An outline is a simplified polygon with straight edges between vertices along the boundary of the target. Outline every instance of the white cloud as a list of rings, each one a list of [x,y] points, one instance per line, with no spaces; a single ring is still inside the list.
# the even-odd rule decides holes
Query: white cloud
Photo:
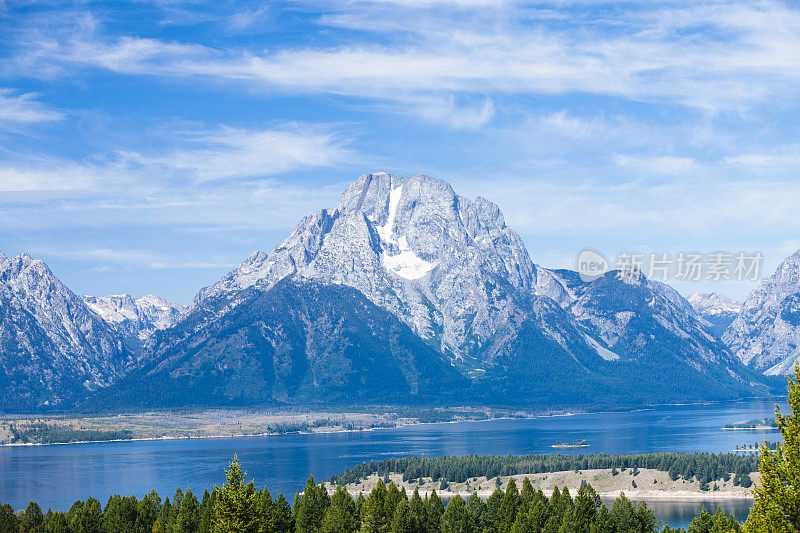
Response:
[[[225,48],[128,36],[108,38],[95,32],[62,33],[55,38],[33,40],[17,62],[17,68],[27,68],[29,73],[53,71],[53,64],[94,66],[125,74],[184,77],[202,77],[251,85],[259,89],[397,99],[441,92],[445,94],[464,93],[546,94],[591,93],[652,102],[666,101],[710,109],[738,109],[776,96],[796,98],[800,75],[800,11],[778,2],[715,3],[680,7],[669,4],[624,6],[602,17],[557,3],[549,8],[572,20],[572,26],[546,25],[519,6],[460,10],[430,9],[421,17],[417,8],[394,4],[344,3],[342,17],[361,11],[364,19],[380,20],[385,17],[413,30],[414,39],[397,39],[397,33],[375,23],[376,32],[385,32],[388,38],[339,40],[326,47],[285,47],[272,50]]]
[[[746,168],[763,170],[764,168],[783,169],[787,170],[800,166],[800,146],[796,145],[780,147],[768,152],[752,152],[724,158],[724,162],[733,166]]]
[[[282,129],[258,130],[224,127],[216,131],[209,131],[190,134],[185,144],[195,147],[177,149],[167,154],[146,155],[128,152],[122,154],[125,159],[150,167],[162,167],[173,172],[184,172],[201,181],[208,181],[222,179],[273,175],[300,168],[327,167],[334,166],[353,156],[345,139],[327,129],[301,125],[293,125]]]
[[[39,95],[36,93],[21,93],[13,89],[7,88],[0,88],[0,127],[13,123],[27,124],[32,123],[55,121],[63,119],[63,114],[42,103],[38,99]]]
[[[622,167],[629,167],[637,171],[643,172],[652,175],[683,175],[697,168],[697,162],[692,158],[687,157],[665,156],[636,156],[620,154],[613,155],[613,160],[616,165]]]

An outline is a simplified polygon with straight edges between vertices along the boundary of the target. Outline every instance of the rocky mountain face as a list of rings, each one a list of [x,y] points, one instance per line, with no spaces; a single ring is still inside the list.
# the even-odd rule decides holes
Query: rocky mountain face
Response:
[[[216,284],[200,291],[190,309],[202,308],[209,299],[255,286],[264,291],[288,275],[328,284],[343,284],[357,289],[375,304],[391,312],[418,334],[469,371],[479,371],[497,358],[510,355],[509,346],[519,324],[526,319],[532,307],[542,309],[552,304],[542,299],[554,289],[556,299],[561,285],[554,284],[550,273],[533,264],[520,238],[507,225],[498,207],[480,196],[474,202],[456,194],[447,182],[420,175],[405,177],[379,173],[361,176],[348,187],[334,210],[323,210],[302,220],[286,240],[271,253],[257,252]],[[552,338],[558,339],[562,325],[553,325]],[[540,326],[547,332],[551,326],[543,321]],[[233,296],[231,305],[235,306],[238,300]]]
[[[9,259],[0,253],[0,389],[4,392],[0,397],[0,408],[30,409],[68,405],[73,398],[109,384],[133,362],[132,356],[120,340],[116,332],[90,309],[55,276],[44,262],[24,254]]]
[[[612,271],[588,283],[575,283],[576,275],[571,275],[571,291],[574,297],[566,306],[569,311],[588,332],[609,350],[608,359],[623,357],[637,360],[659,356],[667,353],[682,360],[699,371],[709,364],[731,363],[732,359],[724,344],[708,332],[706,324],[679,293],[662,283],[649,280],[639,272],[632,272],[624,275],[618,271]]]
[[[237,294],[237,305],[229,312],[218,314],[213,321],[196,312],[171,330],[156,333],[158,347],[149,362],[88,402],[83,408],[155,407],[247,405],[263,403],[407,403],[447,401],[462,393],[470,384],[442,354],[424,342],[392,314],[376,306],[357,290],[341,285],[324,285],[297,278],[285,278],[266,290],[251,288]],[[224,294],[206,302],[207,307],[227,308],[231,303]]]
[[[800,250],[784,260],[771,277],[763,279],[759,287],[750,294],[744,303],[738,316],[725,331],[723,339],[743,362],[769,375],[780,375],[790,373],[796,360],[800,357],[800,286]]]
[[[133,346],[139,346],[157,330],[162,330],[172,327],[186,315],[187,308],[164,299],[153,295],[148,295],[138,298],[134,298],[127,294],[96,297],[87,295],[82,296],[84,303],[107,323],[115,329],[127,340],[132,341]]]
[[[573,271],[544,269],[534,264],[522,242],[495,205],[480,197],[470,200],[456,194],[448,183],[421,175],[402,177],[378,173],[361,176],[344,191],[336,207],[304,218],[272,253],[256,252],[217,283],[200,291],[187,310],[151,296],[136,300],[128,296],[78,298],[61,285],[41,261],[3,259],[3,275],[2,342],[6,381],[21,391],[33,389],[41,405],[50,394],[56,404],[66,393],[54,386],[38,385],[26,362],[34,352],[55,383],[62,374],[75,392],[102,387],[81,404],[88,409],[318,403],[453,403],[513,404],[544,408],[559,406],[617,408],[659,403],[742,398],[766,392],[760,377],[737,360],[713,332],[713,325],[672,288],[636,273],[622,277],[616,271],[586,283]],[[28,269],[22,291],[17,272]],[[13,267],[21,261],[30,267]]]
[[[182,326],[152,339],[152,350],[166,354],[176,343],[195,343],[209,327],[250,301],[252,291],[267,292],[283,279],[352,287],[376,306],[391,313],[471,380],[475,390],[486,390],[495,401],[529,401],[547,399],[572,404],[602,395],[610,403],[670,401],[678,387],[686,393],[680,400],[752,394],[751,375],[710,331],[710,326],[681,295],[665,284],[649,281],[640,275],[626,280],[611,274],[584,284],[575,272],[546,270],[533,264],[520,238],[509,228],[497,206],[480,197],[472,201],[456,194],[448,183],[421,175],[402,177],[379,173],[361,176],[348,187],[334,210],[323,210],[302,220],[287,239],[271,253],[257,252],[213,286],[199,291]],[[640,392],[643,381],[661,382],[648,385],[645,395]],[[555,400],[556,387],[566,395]]]
[[[711,324],[711,331],[720,338],[727,328],[739,314],[743,304],[742,302],[734,300],[720,293],[696,293],[689,296],[688,301],[694,308],[705,320]]]

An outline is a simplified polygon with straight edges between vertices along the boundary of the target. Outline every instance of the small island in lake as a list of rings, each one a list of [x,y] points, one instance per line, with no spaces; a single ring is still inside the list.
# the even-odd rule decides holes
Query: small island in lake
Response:
[[[777,423],[774,418],[766,418],[764,419],[756,419],[737,422],[725,425],[723,429],[730,430],[777,430]]]
[[[588,443],[585,439],[581,439],[574,442],[566,442],[558,441],[550,447],[557,448],[567,448],[584,447],[588,447]]]

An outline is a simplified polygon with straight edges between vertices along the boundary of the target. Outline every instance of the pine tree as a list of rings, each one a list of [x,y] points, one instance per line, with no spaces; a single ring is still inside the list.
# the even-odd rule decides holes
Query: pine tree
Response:
[[[7,532],[15,532],[19,530],[19,518],[15,515],[14,510],[10,505],[4,504],[0,509],[0,531]]]
[[[534,496],[534,492],[535,492],[531,483],[527,476],[523,478],[522,487],[520,494],[520,500],[524,503],[528,503],[532,501]]]
[[[430,532],[436,532],[440,531],[441,523],[441,519],[445,510],[443,503],[434,490],[432,490],[430,497],[427,502],[427,530]]]
[[[45,516],[44,525],[44,533],[63,533],[69,531],[69,522],[67,521],[66,514],[62,512],[54,512],[49,510]],[[0,531],[6,531],[1,526],[0,527]]]
[[[571,531],[575,533],[588,533],[593,530],[599,509],[603,504],[596,492],[591,486],[587,485],[580,488],[574,502],[574,509],[571,522]]]
[[[795,362],[794,377],[788,379],[788,401],[791,413],[783,416],[777,406],[775,419],[784,441],[771,451],[765,443],[760,449],[760,462],[759,469],[761,476],[760,486],[754,488],[754,503],[746,523],[746,530],[751,533],[771,532],[779,533],[800,531],[800,362]]]
[[[273,501],[265,518],[262,518],[262,524],[259,533],[281,533],[292,532],[295,528],[293,520],[291,506],[287,500],[281,492],[276,500]]]
[[[39,505],[35,502],[31,501],[22,515],[20,523],[19,530],[22,533],[42,533],[44,528],[44,516]]]
[[[139,501],[137,505],[136,520],[133,529],[134,533],[151,533],[154,525],[157,519],[161,509],[161,500],[155,489]]]
[[[330,503],[330,499],[324,485],[316,485],[312,475],[308,479],[302,495],[297,497],[293,510],[295,521],[295,528],[298,533],[310,533],[318,531]]]
[[[408,501],[403,500],[398,504],[391,521],[390,529],[391,533],[416,533],[420,531],[420,524],[419,520],[414,514]]]
[[[517,512],[519,505],[519,494],[514,480],[513,478],[509,480],[502,503],[500,510],[499,531],[501,533],[507,533],[510,529],[516,518]]]
[[[440,529],[442,533],[473,533],[473,526],[471,518],[464,501],[458,494],[451,499],[446,508],[441,520],[441,525]]]
[[[427,523],[427,509],[425,504],[419,495],[419,491],[416,487],[409,503],[413,523],[416,524],[420,531],[424,531],[424,527]]]
[[[484,530],[494,532],[499,531],[500,523],[501,509],[504,497],[504,492],[498,487],[487,500],[484,515]]]
[[[172,530],[173,533],[195,533],[199,532],[201,520],[200,513],[200,506],[198,501],[190,489],[187,489],[186,493],[182,496],[180,506],[177,511],[177,513]]]
[[[234,456],[226,473],[226,481],[224,485],[218,488],[218,492],[215,503],[215,512],[213,526],[214,533],[256,533],[258,529],[257,511],[258,507],[258,497],[252,482],[245,484],[246,473],[241,470],[238,461],[238,457]]]
[[[482,531],[484,527],[484,517],[486,506],[482,499],[478,496],[477,492],[473,492],[467,503],[467,510],[470,514],[473,527],[476,532]]]
[[[339,486],[335,492],[330,505],[323,518],[321,529],[322,533],[353,533],[358,530],[359,525],[359,521],[356,515],[356,504],[343,486]]]
[[[611,519],[616,523],[618,531],[638,531],[638,523],[636,517],[634,508],[630,500],[622,492],[619,497],[613,502],[610,512]]]
[[[688,529],[688,533],[709,533],[713,525],[713,519],[704,506],[703,506],[698,514],[692,520]]]

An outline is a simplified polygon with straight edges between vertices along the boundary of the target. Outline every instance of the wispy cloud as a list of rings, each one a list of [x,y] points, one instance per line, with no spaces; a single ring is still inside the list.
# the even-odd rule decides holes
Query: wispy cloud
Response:
[[[39,101],[39,95],[36,93],[25,93],[9,88],[0,88],[0,128],[12,124],[26,124],[61,120],[64,117],[62,113],[46,105]]]
[[[367,42],[343,39],[324,48],[285,47],[271,51],[237,48],[216,48],[194,43],[170,42],[133,36],[110,38],[94,31],[64,32],[58,37],[31,41],[17,63],[34,70],[43,62],[47,73],[60,64],[92,66],[126,74],[183,77],[202,77],[247,84],[265,90],[318,92],[379,98],[435,92],[469,93],[497,91],[509,94],[595,93],[651,102],[667,101],[710,109],[724,109],[751,105],[787,91],[795,98],[800,75],[800,11],[779,2],[764,2],[712,3],[682,7],[658,4],[653,7],[618,7],[611,17],[584,15],[565,10],[581,28],[544,25],[526,21],[526,12],[515,5],[501,10],[472,5],[476,9],[452,13],[434,8],[426,12],[425,21],[415,24],[420,15],[413,8],[399,4],[379,5],[375,8],[412,28],[417,39]],[[367,19],[374,4],[345,4],[344,10],[365,10]]]
[[[224,127],[217,130],[189,133],[185,139],[190,148],[180,148],[166,154],[149,155],[129,152],[121,153],[123,158],[149,168],[160,167],[173,172],[185,172],[203,182],[222,179],[273,175],[301,168],[331,167],[353,157],[353,152],[347,147],[349,140],[323,127],[294,124],[280,129],[258,130]]]
[[[679,157],[666,155],[662,156],[638,156],[632,155],[618,154],[613,156],[613,160],[616,165],[622,167],[629,167],[646,175],[674,175],[683,176],[688,172],[697,168],[697,163],[693,158],[685,157]]]

